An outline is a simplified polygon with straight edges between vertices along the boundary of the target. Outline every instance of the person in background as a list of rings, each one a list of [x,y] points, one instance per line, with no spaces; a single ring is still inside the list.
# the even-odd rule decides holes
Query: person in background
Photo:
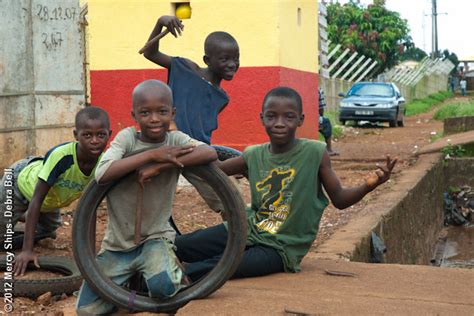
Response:
[[[319,131],[323,136],[327,145],[327,149],[329,156],[334,156],[340,154],[332,149],[332,125],[329,119],[324,116],[324,112],[326,105],[325,97],[322,88],[318,88],[319,102]]]
[[[462,96],[466,96],[466,94],[467,82],[465,78],[462,78],[460,82],[461,94]]]

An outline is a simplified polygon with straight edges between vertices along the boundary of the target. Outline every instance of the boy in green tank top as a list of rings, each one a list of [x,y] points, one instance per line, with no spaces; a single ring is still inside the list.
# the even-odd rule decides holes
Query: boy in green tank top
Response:
[[[260,276],[278,272],[300,272],[300,262],[309,250],[317,234],[320,220],[328,201],[322,189],[324,188],[335,207],[342,209],[357,203],[368,193],[389,179],[397,160],[387,157],[386,165],[381,167],[360,186],[345,189],[332,169],[325,143],[296,137],[296,130],[303,124],[304,118],[301,96],[294,90],[286,87],[279,87],[270,91],[263,101],[261,121],[270,139],[269,143],[247,147],[241,157],[230,159],[220,163],[220,168],[230,176],[248,171],[251,191],[251,207],[247,210],[248,226],[247,246],[234,278]],[[207,273],[217,264],[225,248],[227,237],[226,225],[222,224],[177,237],[176,242],[178,258],[186,263],[186,273],[194,282]]]

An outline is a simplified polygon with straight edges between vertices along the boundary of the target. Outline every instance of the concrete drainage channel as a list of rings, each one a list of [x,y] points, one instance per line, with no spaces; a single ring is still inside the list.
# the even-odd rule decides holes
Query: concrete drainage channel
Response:
[[[444,161],[442,155],[438,154],[421,156],[415,168],[403,172],[394,185],[378,199],[370,203],[364,210],[364,214],[333,235],[332,238],[319,247],[315,257],[327,259],[339,259],[344,258],[351,261],[427,265],[438,265],[448,267],[455,267],[474,268],[474,225],[444,227],[444,207],[443,194],[450,187],[474,186],[474,158],[461,158]],[[377,257],[377,249],[380,249],[376,238],[374,243],[373,233],[380,238],[386,248],[385,252]]]

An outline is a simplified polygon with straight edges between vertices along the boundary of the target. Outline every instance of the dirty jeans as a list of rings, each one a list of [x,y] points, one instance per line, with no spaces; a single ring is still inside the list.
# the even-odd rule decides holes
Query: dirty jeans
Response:
[[[181,281],[183,273],[177,263],[177,260],[173,250],[173,245],[170,241],[163,239],[156,239],[147,241],[141,245],[129,251],[110,251],[106,250],[102,252],[97,256],[96,260],[99,267],[104,273],[108,277],[115,283],[119,285],[125,285],[136,272],[140,272],[144,278],[149,291],[149,296],[154,298],[165,299],[174,296],[181,287]],[[108,314],[114,312],[117,308],[112,304],[102,299],[96,294],[92,290],[84,281],[77,300],[76,310],[79,315],[95,315]]]
[[[4,235],[8,226],[13,228],[21,217],[27,213],[29,202],[21,193],[18,186],[18,177],[20,173],[32,160],[38,157],[29,157],[16,162],[7,169],[13,170],[13,186],[6,186],[7,182],[7,173],[5,173],[0,184],[0,240],[3,250]],[[46,212],[41,212],[38,221],[36,228],[36,234],[53,233],[61,224],[60,209],[53,209]],[[13,203],[13,208],[11,216],[5,216],[9,215],[6,202],[8,200]]]
[[[221,257],[226,245],[228,233],[224,224],[223,224],[199,230],[188,234],[177,236],[175,242],[177,249],[176,254],[180,261],[185,262],[185,273],[193,282],[197,281],[211,271],[217,264]],[[232,278],[241,278],[262,276],[285,271],[282,260],[280,256],[276,250],[270,247],[258,245],[247,246],[240,263]]]

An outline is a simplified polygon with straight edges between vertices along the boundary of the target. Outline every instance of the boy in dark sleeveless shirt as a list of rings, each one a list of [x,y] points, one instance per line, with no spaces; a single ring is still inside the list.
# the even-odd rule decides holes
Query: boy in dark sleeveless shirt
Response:
[[[159,40],[144,51],[144,57],[156,64],[168,69],[168,84],[173,93],[173,100],[176,111],[174,122],[177,129],[202,142],[210,145],[212,132],[218,127],[218,115],[228,105],[229,97],[221,87],[221,80],[231,81],[240,66],[240,55],[238,43],[233,36],[225,32],[213,32],[205,38],[203,61],[207,67],[200,67],[197,63],[186,58],[169,56],[162,51]],[[187,180],[192,183],[213,211],[221,211],[223,207],[221,201],[208,185],[199,178],[183,173]],[[184,26],[176,16],[162,16],[158,20],[150,35],[149,40],[161,33],[164,28],[176,37],[181,34]],[[240,154],[237,150],[234,154]]]
[[[320,220],[328,201],[322,189],[324,188],[335,207],[342,209],[357,203],[368,193],[389,179],[397,160],[387,157],[386,166],[381,167],[360,186],[343,189],[339,179],[334,172],[324,143],[312,140],[296,138],[296,131],[303,123],[302,103],[300,95],[293,89],[279,86],[268,93],[263,102],[261,120],[270,139],[269,143],[247,147],[242,156],[221,162],[221,169],[229,175],[241,173],[248,170],[252,198],[251,207],[247,210],[248,226],[247,246],[234,278],[260,276],[278,272],[300,272],[300,262],[309,250],[317,234]],[[227,237],[226,225],[223,224],[180,236],[176,239],[177,255],[180,260],[186,262],[186,273],[194,281],[206,274],[216,265],[225,248]]]

